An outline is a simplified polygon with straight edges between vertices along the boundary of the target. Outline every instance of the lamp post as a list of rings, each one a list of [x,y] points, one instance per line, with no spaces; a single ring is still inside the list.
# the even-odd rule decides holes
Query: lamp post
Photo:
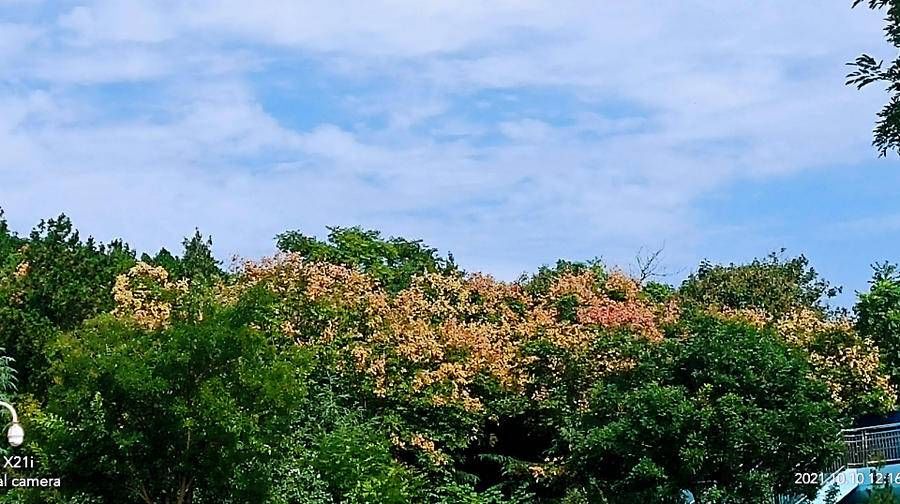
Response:
[[[19,423],[17,414],[13,406],[6,402],[0,401],[0,406],[5,408],[11,413],[12,421],[7,431],[7,437],[9,444],[13,447],[18,447],[24,442],[24,430]]]

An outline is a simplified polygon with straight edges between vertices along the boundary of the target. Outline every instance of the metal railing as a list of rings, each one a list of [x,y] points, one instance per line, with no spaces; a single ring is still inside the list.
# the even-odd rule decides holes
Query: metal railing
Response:
[[[847,467],[862,467],[875,465],[880,463],[887,464],[900,462],[900,423],[895,423],[876,426],[842,430],[847,452]]]
[[[797,495],[780,495],[776,497],[774,503],[777,504],[802,504],[808,502],[808,500],[806,497]]]

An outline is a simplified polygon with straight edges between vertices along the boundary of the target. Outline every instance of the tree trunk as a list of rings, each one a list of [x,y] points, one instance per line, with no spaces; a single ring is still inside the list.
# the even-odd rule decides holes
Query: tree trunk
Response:
[[[185,476],[181,478],[181,479],[178,491],[177,501],[176,504],[191,504],[193,495],[193,478],[189,478]]]

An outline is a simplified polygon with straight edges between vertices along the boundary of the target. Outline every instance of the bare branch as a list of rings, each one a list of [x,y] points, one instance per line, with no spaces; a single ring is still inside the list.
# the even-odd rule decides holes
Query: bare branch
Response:
[[[664,244],[652,252],[647,254],[644,253],[645,249],[642,246],[635,255],[635,263],[638,270],[634,275],[641,285],[653,278],[666,276],[668,273],[662,270],[660,263],[661,259],[661,255],[665,248],[665,242]]]

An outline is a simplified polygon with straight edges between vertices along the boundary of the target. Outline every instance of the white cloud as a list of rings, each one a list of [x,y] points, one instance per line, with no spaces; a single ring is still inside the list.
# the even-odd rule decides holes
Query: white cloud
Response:
[[[18,54],[41,35],[41,30],[34,26],[26,24],[16,23],[0,23],[0,57],[8,58]]]
[[[63,36],[72,43],[84,46],[100,44],[106,42],[123,42],[156,43],[165,41],[174,36],[174,28],[166,18],[164,11],[151,2],[143,0],[102,0],[90,6],[79,5],[59,17],[58,24],[63,31]],[[70,33],[74,38],[66,37]]]
[[[845,1],[733,4],[694,1],[663,4],[656,2],[409,2],[394,0],[340,4],[333,2],[139,1],[117,2],[102,0],[73,7],[44,20],[0,25],[0,56],[12,63],[0,64],[0,152],[0,202],[20,228],[54,212],[69,211],[95,234],[125,233],[142,248],[174,243],[197,224],[217,235],[222,252],[263,253],[274,233],[293,226],[318,231],[328,224],[363,224],[428,240],[459,252],[460,259],[510,275],[560,255],[628,257],[640,246],[668,242],[671,256],[684,257],[708,235],[695,224],[697,198],[747,177],[767,178],[870,157],[868,132],[881,96],[858,93],[842,85],[843,62],[881,42],[879,15],[851,10]],[[268,71],[301,64],[308,66],[288,76],[353,84],[337,104],[345,119],[312,118],[312,125],[292,127],[290,119],[315,112],[266,107]],[[150,83],[162,91],[141,92],[105,103],[106,86]],[[484,98],[485,92],[502,92],[512,100]]]

